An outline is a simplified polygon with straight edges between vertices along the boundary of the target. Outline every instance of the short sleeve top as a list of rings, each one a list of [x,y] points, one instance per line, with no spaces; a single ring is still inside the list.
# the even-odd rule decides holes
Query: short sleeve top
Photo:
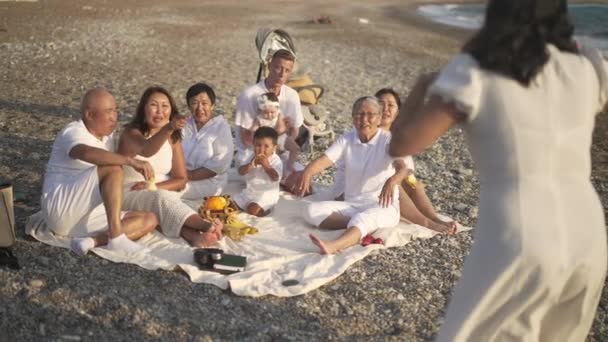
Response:
[[[99,139],[90,133],[82,120],[78,120],[70,123],[63,129],[58,134],[53,144],[51,154],[47,165],[45,177],[45,187],[57,182],[61,182],[62,179],[71,178],[83,171],[96,165],[77,159],[70,158],[69,152],[77,145],[85,145],[109,151],[113,151],[113,137],[110,136]]]
[[[513,79],[481,68],[472,56],[463,53],[453,58],[430,87],[427,93],[441,97],[444,101],[452,103],[467,119],[464,126],[470,151],[480,173],[481,183],[497,184],[518,179],[545,179],[550,169],[553,176],[562,180],[569,179],[573,182],[587,182],[590,175],[590,158],[591,138],[596,114],[604,107],[608,98],[608,65],[597,50],[583,48],[580,53],[564,52],[552,45],[547,45],[549,59],[529,85],[525,86]]]
[[[388,148],[391,138],[391,133],[383,130],[379,130],[374,137],[364,144],[357,135],[357,131],[353,129],[341,136],[325,151],[325,155],[334,163],[343,167],[344,187],[344,199],[349,202],[366,203],[376,203],[386,180],[396,172],[393,163],[395,159],[388,155]]]

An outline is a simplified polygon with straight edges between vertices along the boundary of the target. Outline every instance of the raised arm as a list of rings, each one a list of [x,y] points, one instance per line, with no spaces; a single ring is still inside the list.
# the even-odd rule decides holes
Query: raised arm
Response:
[[[268,157],[263,155],[257,158],[258,162],[261,166],[270,179],[274,182],[275,182],[279,181],[280,177],[279,172],[271,165]]]
[[[111,165],[128,165],[133,158],[128,157],[99,148],[83,144],[78,144],[69,151],[69,155],[72,159],[76,159],[80,160],[96,165],[100,166]]]
[[[389,154],[394,157],[401,157],[409,155],[413,155],[422,151],[433,143],[450,128],[457,123],[462,120],[463,116],[458,111],[454,105],[445,102],[438,96],[431,96],[426,102],[427,91],[432,82],[436,79],[437,73],[431,73],[420,76],[401,109],[399,114],[391,127],[392,137],[389,149]]]
[[[132,157],[129,157],[102,149],[83,144],[79,144],[70,149],[69,156],[74,159],[78,159],[98,166],[115,165],[123,166],[124,165],[130,166],[140,173],[147,179],[154,177],[154,172],[152,166],[147,162],[138,160]]]
[[[453,126],[459,122],[461,116],[453,105],[444,103],[438,96],[433,96],[425,103],[417,114],[416,113],[412,119],[396,121],[391,128],[392,138],[389,148],[389,154],[394,157],[401,157],[409,155],[415,155],[434,143],[437,139]]]
[[[166,141],[170,138],[174,131],[183,128],[185,125],[185,117],[180,117],[170,121],[159,131],[151,137],[147,139],[140,130],[133,128],[127,130],[121,135],[118,152],[124,155],[132,157],[138,155],[145,157],[150,157],[157,153]]]
[[[300,196],[310,192],[310,185],[312,177],[333,165],[333,161],[325,154],[317,158],[307,165],[301,174],[301,176],[297,183],[297,187],[295,190],[296,194]]]

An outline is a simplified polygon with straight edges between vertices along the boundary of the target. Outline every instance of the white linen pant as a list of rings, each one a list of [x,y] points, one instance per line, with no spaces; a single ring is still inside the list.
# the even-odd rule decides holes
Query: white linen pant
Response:
[[[109,229],[106,212],[101,196],[97,171],[97,167],[92,167],[84,170],[75,177],[66,178],[61,182],[50,185],[51,189],[43,193],[41,200],[41,206],[48,228],[58,235],[68,237],[81,237],[94,236]],[[122,211],[121,218],[126,213]]]
[[[155,191],[144,190],[132,191],[125,190],[123,202],[123,209],[127,210],[148,211],[154,213],[158,217],[163,234],[171,238],[175,238],[180,237],[181,230],[186,220],[191,216],[197,214],[194,210],[181,201],[179,193],[162,189]]]
[[[193,181],[188,181],[184,190],[180,193],[182,198],[188,200],[201,200],[206,197],[219,195],[223,192],[228,180],[227,174],[222,174],[208,179]]]
[[[379,228],[396,226],[399,222],[400,218],[399,205],[399,201],[395,200],[393,204],[388,207],[384,208],[377,203],[372,203],[362,204],[350,202],[334,201],[329,201],[313,202],[307,205],[304,211],[304,219],[309,223],[317,227],[329,216],[334,213],[337,213],[350,218],[346,228],[357,227],[361,233],[361,238],[370,233],[372,233]]]
[[[560,265],[554,260],[541,260],[520,255],[508,258],[500,257],[500,246],[484,244],[474,245],[465,263],[461,277],[453,292],[444,323],[440,330],[436,341],[446,342],[485,341],[547,341],[584,342],[594,319],[606,276],[606,240],[604,236],[599,243],[605,246],[589,246],[589,255],[568,266]],[[564,249],[563,256],[569,252]]]

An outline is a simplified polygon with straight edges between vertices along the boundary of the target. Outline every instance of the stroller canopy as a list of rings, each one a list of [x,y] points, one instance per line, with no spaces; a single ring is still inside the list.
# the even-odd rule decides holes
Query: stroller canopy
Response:
[[[282,49],[290,51],[296,57],[295,48],[291,36],[285,31],[281,29],[260,28],[257,32],[255,42],[261,62],[265,64],[269,62],[275,52]]]

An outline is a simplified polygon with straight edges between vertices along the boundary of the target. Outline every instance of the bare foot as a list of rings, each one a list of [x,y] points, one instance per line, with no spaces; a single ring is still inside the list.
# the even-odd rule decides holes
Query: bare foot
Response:
[[[453,222],[453,221],[449,223],[442,221],[438,222],[428,219],[426,227],[437,232],[450,235],[454,234],[456,231],[456,227],[455,222]],[[450,225],[450,223],[455,223],[454,224],[454,226]]]
[[[320,250],[320,254],[328,255],[330,254],[334,254],[335,251],[330,248],[326,242],[320,239],[314,235],[309,233],[309,237],[314,244],[318,246]]]
[[[206,247],[202,236],[199,231],[187,227],[183,227],[181,232],[181,236],[193,247],[202,248]]]
[[[433,220],[434,222],[444,226],[448,229],[444,232],[450,235],[457,233],[458,225],[456,221],[444,221],[438,218],[438,217]]]

